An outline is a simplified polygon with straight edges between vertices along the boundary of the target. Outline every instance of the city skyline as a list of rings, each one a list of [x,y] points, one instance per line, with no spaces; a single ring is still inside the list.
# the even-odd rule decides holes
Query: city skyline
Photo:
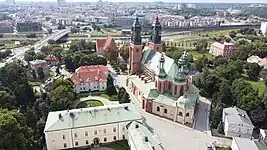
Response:
[[[267,3],[267,1],[265,0],[222,0],[204,0],[206,1],[200,0],[182,0],[182,3]],[[109,0],[107,1],[114,2],[154,2],[157,0],[126,0],[122,1],[120,0]],[[48,2],[57,2],[57,0],[16,0],[16,2]],[[67,0],[67,2],[94,2],[99,0]],[[178,3],[181,1],[173,0],[161,0],[159,1],[166,2]],[[4,0],[0,0],[2,2],[6,1]]]

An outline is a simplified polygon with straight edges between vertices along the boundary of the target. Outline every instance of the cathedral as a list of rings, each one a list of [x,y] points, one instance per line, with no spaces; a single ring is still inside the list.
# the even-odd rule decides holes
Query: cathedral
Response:
[[[151,28],[152,32],[149,44],[143,48],[141,36],[141,26],[137,17],[134,22],[132,28],[131,43],[129,53],[129,75],[126,82],[127,86],[138,100],[142,107],[145,111],[159,116],[164,117],[183,124],[192,124],[195,116],[195,107],[198,101],[199,91],[192,82],[192,73],[189,66],[188,55],[186,51],[185,51],[177,63],[171,58],[165,55],[163,51],[163,44],[161,40],[161,32],[162,28],[157,16]]]

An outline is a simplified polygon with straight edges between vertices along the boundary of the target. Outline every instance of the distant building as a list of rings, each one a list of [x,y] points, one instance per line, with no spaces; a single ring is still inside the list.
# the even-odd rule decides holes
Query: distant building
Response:
[[[42,24],[40,22],[28,21],[20,21],[22,22],[18,22],[16,25],[16,27],[18,32],[26,32],[37,31],[41,31],[42,29]]]
[[[267,35],[267,22],[262,22],[261,25],[260,29],[262,34],[265,35]]]
[[[251,138],[252,136],[252,134],[254,127],[249,117],[245,111],[239,108],[235,107],[231,107],[223,109],[223,113],[222,120],[224,127],[224,132],[226,136],[230,137],[234,137]]]
[[[84,92],[99,91],[105,91],[107,87],[107,82],[108,74],[109,72],[107,67],[102,65],[94,65],[92,66],[82,66],[76,69],[75,71],[76,72],[72,74],[70,78],[74,84],[74,89],[76,93]]]
[[[232,141],[231,149],[234,150],[265,150],[267,149],[266,145],[265,145],[262,143],[258,141],[245,138],[234,137]]]
[[[0,33],[13,33],[13,23],[8,21],[1,21],[0,24]]]
[[[5,3],[6,4],[11,5],[15,5],[15,0],[6,0]]]
[[[57,0],[57,4],[59,5],[63,5],[67,2],[64,0]]]
[[[111,60],[117,57],[118,55],[118,48],[116,44],[114,39],[110,36],[108,36],[107,39],[100,39],[96,40],[96,52],[103,55],[109,60]]]
[[[44,60],[34,60],[29,62],[30,66],[31,69],[35,70],[36,75],[38,78],[38,70],[40,67],[43,71],[46,77],[47,76],[49,75],[49,69],[46,61]]]
[[[265,69],[267,69],[267,59],[265,58],[261,58],[257,56],[253,56],[255,55],[251,56],[248,58],[247,57],[247,62],[250,63],[257,63],[257,64]]]
[[[140,148],[146,148],[144,150],[164,150],[159,146],[160,144],[155,142],[153,135],[142,123],[142,117],[134,108],[133,104],[120,104],[118,105],[113,105],[96,107],[77,109],[59,111],[53,112],[49,112],[44,131],[45,136],[46,140],[46,145],[48,150],[68,149],[77,148],[90,148],[97,147],[101,144],[105,144],[117,141],[123,140],[127,140],[131,147],[134,147],[130,150],[141,150]],[[133,149],[136,147],[137,145],[137,149]]]
[[[216,42],[211,45],[209,53],[213,55],[218,56],[228,57],[232,55],[236,49],[236,45],[233,43],[226,43],[226,42],[222,44],[223,43]]]
[[[58,65],[59,61],[60,62],[59,58],[55,57],[57,56],[52,55],[48,55],[45,59],[49,65]]]

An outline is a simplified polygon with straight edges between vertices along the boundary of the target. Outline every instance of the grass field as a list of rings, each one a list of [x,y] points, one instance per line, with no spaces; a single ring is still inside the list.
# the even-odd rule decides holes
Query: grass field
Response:
[[[31,86],[39,86],[43,83],[40,82],[28,81],[28,84]]]
[[[251,84],[254,89],[258,89],[260,95],[264,92],[265,86],[263,81],[256,81],[258,82],[247,80],[247,82]]]
[[[202,53],[195,51],[188,51],[188,54],[194,55],[192,56],[196,59],[199,59],[203,57],[204,55],[210,60],[212,60],[214,58],[211,54],[207,53]]]
[[[104,106],[104,105],[101,101],[95,100],[89,99],[91,100],[84,101],[80,103],[75,107],[80,108],[84,108],[91,107]]]

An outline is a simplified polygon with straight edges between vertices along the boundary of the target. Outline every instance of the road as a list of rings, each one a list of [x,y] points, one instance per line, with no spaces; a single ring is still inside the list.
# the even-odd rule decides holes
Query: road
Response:
[[[199,104],[197,106],[197,110],[196,117],[194,125],[194,129],[198,130],[202,132],[207,132],[205,133],[210,134],[209,121],[210,102],[205,98],[204,97],[200,97],[199,100]]]
[[[210,145],[215,142],[219,145],[231,146],[231,140],[227,139],[223,139],[211,136],[205,132],[201,132],[207,130],[207,122],[203,121],[204,122],[199,122],[199,120],[206,120],[207,116],[202,116],[197,121],[196,126],[198,130],[193,129],[183,125],[161,117],[148,113],[141,109],[141,105],[137,99],[133,95],[126,86],[126,80],[127,76],[123,75],[116,75],[114,70],[108,65],[109,69],[114,76],[115,80],[115,84],[122,86],[127,90],[133,103],[144,118],[146,123],[152,130],[155,133],[165,149],[168,150],[175,150],[179,149],[184,150],[206,150],[208,145]],[[198,114],[206,114],[202,112],[199,112],[196,116],[197,119],[199,116]],[[204,104],[200,104],[201,108],[206,106]],[[205,107],[204,111],[205,112]]]
[[[9,63],[15,60],[15,59],[19,59],[22,60],[24,56],[24,53],[32,47],[34,47],[36,51],[36,52],[40,50],[42,46],[46,45],[49,40],[52,39],[56,39],[60,37],[62,33],[63,34],[66,34],[64,33],[69,32],[70,29],[64,29],[52,34],[52,35],[44,37],[44,38],[36,43],[32,46],[29,46],[17,48],[12,50],[15,55],[7,59],[6,60],[4,63],[0,63],[0,68],[5,66],[6,63]]]

